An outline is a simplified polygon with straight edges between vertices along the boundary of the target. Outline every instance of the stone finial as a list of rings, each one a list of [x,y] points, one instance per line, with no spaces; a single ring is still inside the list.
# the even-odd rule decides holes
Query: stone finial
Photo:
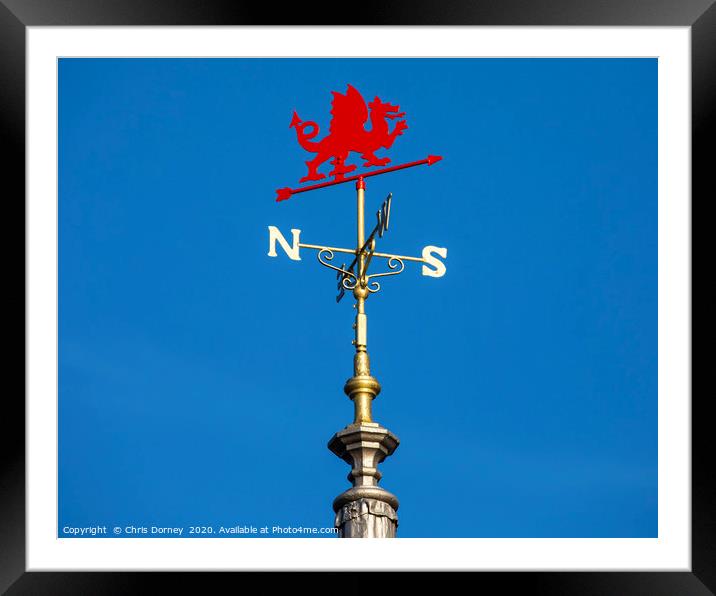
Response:
[[[334,499],[333,508],[336,513],[335,524],[341,537],[370,537],[383,538],[395,537],[398,522],[397,511],[399,504],[395,496],[378,485],[381,475],[377,468],[378,464],[394,452],[399,443],[398,438],[388,430],[375,423],[351,424],[333,436],[328,445],[330,450],[349,464],[352,468],[347,477],[354,486]]]

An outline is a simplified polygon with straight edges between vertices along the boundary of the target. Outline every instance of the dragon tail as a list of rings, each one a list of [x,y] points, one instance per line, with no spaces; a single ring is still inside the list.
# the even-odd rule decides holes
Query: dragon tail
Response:
[[[289,128],[295,128],[296,130],[298,142],[304,150],[311,152],[317,152],[320,147],[320,142],[316,142],[310,141],[319,134],[320,128],[315,122],[309,121],[303,122],[294,110]],[[309,132],[305,132],[306,128],[310,128]]]

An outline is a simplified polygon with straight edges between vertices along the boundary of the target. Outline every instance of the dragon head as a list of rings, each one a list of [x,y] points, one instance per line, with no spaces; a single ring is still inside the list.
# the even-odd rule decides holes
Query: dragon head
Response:
[[[385,116],[386,118],[393,119],[405,116],[405,112],[400,112],[400,106],[384,102],[377,96],[368,105],[372,112]]]

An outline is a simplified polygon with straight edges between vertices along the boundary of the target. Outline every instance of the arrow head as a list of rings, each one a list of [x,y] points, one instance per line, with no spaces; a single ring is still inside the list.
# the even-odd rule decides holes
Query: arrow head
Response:
[[[276,202],[278,202],[289,199],[291,197],[292,193],[292,189],[287,187],[285,188],[277,189],[277,192],[276,190],[277,195]]]
[[[427,158],[427,165],[430,166],[439,161],[443,159],[442,156],[429,155]]]

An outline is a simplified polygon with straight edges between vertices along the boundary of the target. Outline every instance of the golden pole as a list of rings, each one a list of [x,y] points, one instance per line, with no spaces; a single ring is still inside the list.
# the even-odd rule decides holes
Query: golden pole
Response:
[[[365,257],[361,252],[358,256],[358,282],[353,290],[353,294],[356,301],[355,307],[357,311],[354,327],[356,333],[353,342],[357,351],[354,357],[354,376],[346,382],[344,390],[354,403],[354,424],[373,423],[371,409],[371,403],[381,390],[380,385],[376,379],[371,376],[370,371],[369,357],[367,351],[367,317],[365,311],[365,301],[369,293],[366,284]],[[365,241],[364,235],[365,187],[364,179],[360,177],[356,183],[357,197],[357,252],[362,249]]]
[[[356,183],[357,197],[357,250],[361,250],[364,244],[365,240],[364,236],[365,232],[364,214],[365,206],[365,181],[361,176]],[[359,269],[362,277],[365,272],[363,270],[363,266],[364,260],[362,255],[359,256],[361,265]]]

